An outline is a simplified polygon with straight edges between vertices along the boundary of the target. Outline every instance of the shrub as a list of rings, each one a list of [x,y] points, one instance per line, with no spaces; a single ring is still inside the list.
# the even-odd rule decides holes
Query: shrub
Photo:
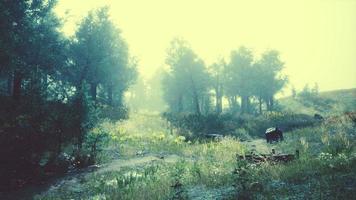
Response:
[[[298,114],[278,112],[269,112],[259,116],[245,115],[240,115],[224,114],[218,115],[216,114],[200,115],[185,113],[173,114],[175,113],[164,113],[163,116],[172,126],[176,128],[179,134],[182,134],[190,140],[195,138],[196,139],[203,138],[208,134],[233,135],[231,136],[241,137],[241,139],[248,139],[247,136],[256,137],[264,137],[265,130],[270,127],[279,127],[284,131],[288,131],[304,127],[312,126],[321,122],[316,120],[311,116],[302,114]]]

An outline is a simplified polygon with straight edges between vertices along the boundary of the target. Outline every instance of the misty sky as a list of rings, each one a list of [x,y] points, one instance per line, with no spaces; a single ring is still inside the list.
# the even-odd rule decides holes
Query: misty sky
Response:
[[[242,45],[252,49],[257,55],[267,49],[277,49],[280,53],[286,67],[285,72],[289,77],[290,83],[300,89],[307,83],[313,84],[317,82],[321,91],[356,87],[356,0],[262,0],[239,1],[235,0],[107,0],[59,0],[56,11],[61,17],[68,16],[68,20],[63,29],[67,35],[72,35],[76,24],[91,9],[105,5],[110,5],[112,18],[121,30],[129,46],[131,54],[139,58],[140,71],[145,78],[149,78],[158,68],[164,66],[166,51],[170,41],[175,37],[182,37],[190,43],[194,51],[209,65],[220,57],[228,58],[230,51]]]

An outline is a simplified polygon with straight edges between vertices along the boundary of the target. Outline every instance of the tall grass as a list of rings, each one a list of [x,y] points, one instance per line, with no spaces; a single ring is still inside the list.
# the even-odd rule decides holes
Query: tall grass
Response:
[[[287,133],[285,137],[286,141],[272,146],[279,152],[293,153],[298,148],[301,152],[301,157],[297,160],[287,164],[275,164],[265,163],[258,166],[247,164],[241,166],[241,162],[237,167],[236,183],[240,198],[261,199],[352,199],[356,194],[356,178],[355,125],[350,119],[342,118],[334,123],[325,123],[320,126],[300,129]],[[256,184],[260,186],[258,191],[256,191]]]
[[[126,167],[111,168],[78,176],[39,196],[34,199],[187,199],[191,189],[202,185],[209,189],[234,186],[236,193],[229,194],[231,199],[241,198],[260,199],[349,199],[354,198],[356,182],[355,124],[345,118],[337,123],[326,123],[319,126],[294,130],[286,134],[284,142],[269,146],[280,152],[292,153],[298,148],[301,152],[301,157],[297,160],[287,164],[277,164],[265,163],[257,165],[236,160],[236,154],[243,154],[248,151],[245,145],[233,137],[226,137],[220,140],[204,142],[188,141],[183,136],[172,135],[164,128],[165,122],[157,117],[149,116],[134,116],[131,120],[113,125],[110,131],[117,136],[117,142],[111,144],[103,153],[109,155],[114,151],[120,152],[119,161],[126,162],[128,158],[140,158],[135,154],[139,151],[151,156],[161,155],[163,159],[155,159],[151,161]],[[151,123],[147,131],[142,123]],[[172,155],[176,157],[168,157]]]

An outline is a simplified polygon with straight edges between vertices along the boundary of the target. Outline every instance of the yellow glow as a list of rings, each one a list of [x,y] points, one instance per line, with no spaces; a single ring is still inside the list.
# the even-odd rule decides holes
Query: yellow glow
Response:
[[[171,39],[177,36],[182,37],[189,41],[195,52],[209,64],[215,61],[219,56],[228,57],[230,51],[244,45],[253,49],[256,55],[270,48],[276,49],[281,52],[281,58],[286,64],[285,73],[290,77],[290,83],[300,89],[307,83],[318,82],[321,90],[329,90],[356,87],[356,0],[272,0],[268,1],[258,0],[148,0],[60,0],[56,12],[61,16],[65,16],[65,11],[69,9],[69,19],[64,28],[65,34],[72,34],[76,23],[85,15],[87,11],[98,6],[110,5],[112,18],[121,30],[129,45],[131,54],[138,57],[140,61],[139,65],[141,74],[148,79],[156,69],[164,65],[165,53]]]

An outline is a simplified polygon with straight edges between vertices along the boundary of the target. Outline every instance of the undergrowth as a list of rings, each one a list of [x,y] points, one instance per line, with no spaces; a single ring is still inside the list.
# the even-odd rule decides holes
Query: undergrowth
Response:
[[[104,161],[108,161],[113,158],[111,154],[116,150],[119,154],[119,161],[125,162],[134,157],[156,156],[158,158],[142,164],[88,173],[82,176],[78,176],[36,197],[35,199],[190,199],[192,190],[198,186],[204,186],[207,190],[214,191],[218,188],[234,187],[233,192],[224,193],[224,199],[351,199],[355,196],[356,178],[355,128],[355,124],[347,119],[342,119],[337,123],[324,123],[317,127],[311,127],[294,130],[285,134],[286,141],[277,144],[267,145],[268,149],[275,148],[277,153],[293,153],[297,148],[301,153],[299,159],[286,164],[274,164],[270,163],[254,164],[236,160],[236,154],[243,154],[249,150],[238,138],[228,137],[218,140],[201,142],[188,140],[181,136],[170,134],[162,120],[155,118],[155,122],[147,129],[143,126],[133,126],[138,121],[131,121],[112,125],[111,131],[116,133],[116,143],[113,143],[100,154]],[[177,159],[167,159],[171,155],[175,155]],[[141,116],[136,118],[140,121],[146,118]],[[218,199],[216,196],[210,199]]]

